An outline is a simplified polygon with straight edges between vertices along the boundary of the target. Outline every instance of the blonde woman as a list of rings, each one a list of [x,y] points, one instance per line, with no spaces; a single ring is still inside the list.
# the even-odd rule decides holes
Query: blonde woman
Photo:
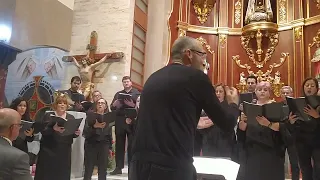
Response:
[[[36,122],[42,126],[41,130],[42,138],[40,142],[40,150],[38,156],[37,166],[35,174],[35,180],[70,180],[71,168],[71,147],[73,142],[73,138],[79,137],[80,131],[81,130],[77,130],[73,135],[64,136],[58,135],[64,132],[64,128],[59,126],[51,121],[51,115],[59,116],[67,121],[72,121],[76,118],[70,114],[66,112],[68,107],[67,98],[65,95],[59,95],[55,100],[52,107],[54,112],[49,113],[45,114],[41,122]]]

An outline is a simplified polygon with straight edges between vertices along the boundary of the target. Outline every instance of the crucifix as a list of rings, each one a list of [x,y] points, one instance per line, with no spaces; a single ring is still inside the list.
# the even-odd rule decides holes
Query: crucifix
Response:
[[[87,100],[91,100],[91,94],[95,86],[94,85],[94,79],[97,78],[95,74],[97,70],[96,68],[103,63],[119,62],[124,56],[124,53],[122,52],[104,53],[96,54],[97,46],[97,39],[98,35],[96,31],[92,31],[94,32],[91,32],[90,41],[86,48],[88,51],[87,55],[82,55],[66,56],[61,59],[66,62],[72,62],[77,66],[78,70],[79,73],[82,80],[81,89],[81,93],[85,96]]]

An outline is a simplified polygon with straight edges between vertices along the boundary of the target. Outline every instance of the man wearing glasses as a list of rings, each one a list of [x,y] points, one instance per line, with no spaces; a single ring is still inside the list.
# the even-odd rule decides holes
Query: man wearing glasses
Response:
[[[29,155],[24,152],[12,146],[12,142],[16,139],[19,133],[21,126],[21,118],[20,114],[16,111],[12,109],[5,108],[0,110],[0,179],[7,180],[31,180],[30,170],[29,163]]]
[[[235,125],[235,120],[238,116],[238,102],[239,98],[235,88],[226,87],[226,94],[227,100],[230,105],[228,109],[224,109],[215,94],[215,91],[209,78],[204,72],[204,63],[207,55],[200,42],[194,38],[188,37],[180,37],[174,42],[171,53],[171,58],[173,63],[159,70],[150,76],[145,85],[141,95],[141,99],[132,151],[133,155],[129,171],[129,180],[196,180],[197,175],[193,163],[193,157],[195,132],[198,126],[199,129],[210,127],[213,123],[218,126],[224,131],[233,133]],[[202,109],[206,112],[210,120],[203,119],[199,120]]]

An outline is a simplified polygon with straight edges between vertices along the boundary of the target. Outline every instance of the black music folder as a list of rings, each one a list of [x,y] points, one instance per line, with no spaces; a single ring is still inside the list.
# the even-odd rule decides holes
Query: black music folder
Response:
[[[306,101],[307,104],[311,106],[311,107],[315,109],[320,106],[320,96],[316,95],[311,95],[313,96],[307,96],[305,97]]]
[[[244,102],[246,102],[251,103],[253,100],[253,93],[241,93],[240,96],[240,104]]]
[[[299,118],[300,120],[305,121],[309,121],[310,119],[308,115],[304,113],[304,108],[307,107],[307,101],[305,97],[294,98],[292,97],[286,97],[287,104],[289,107],[290,112],[291,112]]]
[[[81,123],[83,118],[68,120],[51,114],[50,117],[51,117],[51,121],[57,124],[58,126],[63,127],[64,127],[65,131],[59,135],[64,136],[73,135],[78,129]]]
[[[102,115],[102,114],[95,113],[96,119],[99,123],[105,122],[106,124],[105,128],[101,129],[96,129],[96,133],[100,135],[105,135],[110,133],[111,127],[115,125],[116,116],[116,112],[109,112]]]
[[[81,104],[85,110],[89,110],[93,105],[93,103],[89,101],[82,101]]]
[[[132,120],[136,118],[137,116],[137,112],[135,108],[126,108],[124,109],[125,117],[132,119]]]
[[[123,101],[124,100],[128,100],[132,99],[132,95],[131,94],[123,93],[118,93],[118,99]]]
[[[270,122],[278,122],[282,120],[284,116],[283,105],[282,103],[275,102],[273,103],[261,105],[257,105],[252,103],[245,102],[243,103],[244,109],[244,113],[247,117],[249,125],[250,124],[257,124],[256,117],[259,116],[263,116],[267,118]]]
[[[33,126],[34,122],[27,121],[23,120],[21,120],[21,123],[22,127],[20,128],[19,135],[20,138],[25,139],[26,136],[24,132],[27,130],[30,130]]]

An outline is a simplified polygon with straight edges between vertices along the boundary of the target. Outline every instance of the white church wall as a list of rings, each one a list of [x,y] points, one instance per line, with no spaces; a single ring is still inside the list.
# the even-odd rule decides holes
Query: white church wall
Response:
[[[90,0],[92,1],[75,0],[74,9],[74,14],[72,28],[71,46],[70,55],[86,54],[86,47],[89,41],[91,31],[97,31],[98,35],[98,46],[97,53],[102,53],[119,51],[124,52],[125,56],[120,62],[112,63],[108,68],[108,70],[103,79],[103,82],[96,85],[96,89],[101,91],[103,95],[110,103],[114,95],[119,90],[123,89],[121,81],[122,77],[126,75],[130,75],[131,56],[132,44],[133,23],[134,9],[134,0],[118,0],[114,1],[104,0]],[[64,77],[62,88],[67,89],[70,85],[70,80],[72,76],[78,75],[77,70],[73,64],[69,63],[66,68],[65,79]],[[102,65],[99,70],[103,71],[109,65]]]

